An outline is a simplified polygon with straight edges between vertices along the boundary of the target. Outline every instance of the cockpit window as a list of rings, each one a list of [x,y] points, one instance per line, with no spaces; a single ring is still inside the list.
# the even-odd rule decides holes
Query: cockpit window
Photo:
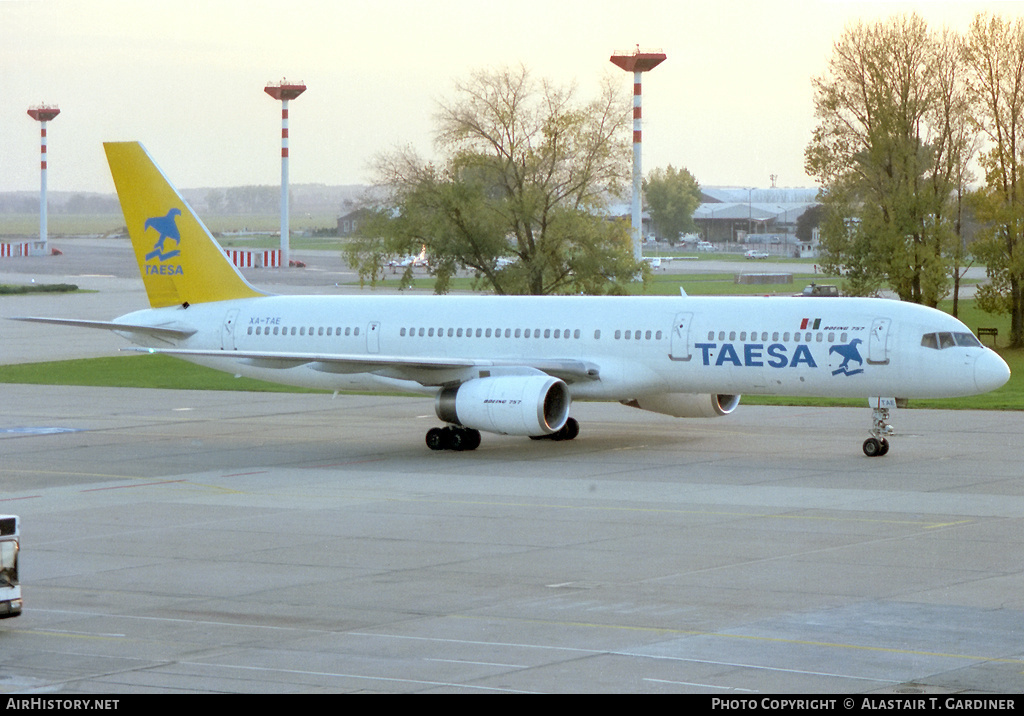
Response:
[[[959,332],[956,333],[944,332],[926,334],[922,337],[921,346],[940,350],[957,346],[966,347],[983,347],[979,340],[971,333]]]

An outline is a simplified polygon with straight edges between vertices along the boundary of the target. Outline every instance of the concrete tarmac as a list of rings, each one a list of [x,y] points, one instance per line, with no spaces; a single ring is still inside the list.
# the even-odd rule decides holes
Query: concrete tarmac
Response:
[[[204,392],[0,385],[0,510],[23,518],[24,616],[0,622],[0,693],[265,692],[694,692],[733,697],[767,693],[1020,693],[1024,688],[1024,492],[1019,445],[1024,413],[903,410],[893,416],[898,434],[884,459],[861,455],[870,410],[744,407],[719,420],[679,420],[609,404],[575,404],[580,437],[564,444],[488,435],[474,453],[430,452],[422,436],[436,421],[432,401],[416,398]],[[31,326],[42,337],[24,341],[46,355],[62,350],[71,332],[53,326]],[[55,315],[75,317],[81,296]],[[142,306],[140,301],[101,316],[106,319]],[[102,334],[114,349],[121,339]]]

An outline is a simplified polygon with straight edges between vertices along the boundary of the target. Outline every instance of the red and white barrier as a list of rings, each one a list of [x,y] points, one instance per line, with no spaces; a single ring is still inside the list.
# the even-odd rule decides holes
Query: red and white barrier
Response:
[[[26,257],[30,255],[29,249],[30,243],[8,244],[0,243],[0,257]]]
[[[225,249],[225,253],[229,259],[236,267],[243,268],[276,268],[281,267],[281,260],[282,253],[280,249],[258,251],[260,250]]]

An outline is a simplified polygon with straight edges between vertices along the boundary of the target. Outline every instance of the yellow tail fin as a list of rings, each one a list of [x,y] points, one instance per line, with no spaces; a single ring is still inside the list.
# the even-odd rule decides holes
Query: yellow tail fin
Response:
[[[153,161],[141,144],[134,142],[104,143],[107,157],[128,230],[151,305],[155,308],[259,296],[263,295],[250,285],[227,258],[207,229]]]

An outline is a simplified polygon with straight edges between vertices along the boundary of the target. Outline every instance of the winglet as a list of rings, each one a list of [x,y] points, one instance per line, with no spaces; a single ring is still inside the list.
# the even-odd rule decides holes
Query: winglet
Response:
[[[249,284],[228,259],[202,222],[156,165],[141,144],[134,142],[104,143],[105,151],[144,284],[151,304],[154,308],[259,296],[263,295]]]

